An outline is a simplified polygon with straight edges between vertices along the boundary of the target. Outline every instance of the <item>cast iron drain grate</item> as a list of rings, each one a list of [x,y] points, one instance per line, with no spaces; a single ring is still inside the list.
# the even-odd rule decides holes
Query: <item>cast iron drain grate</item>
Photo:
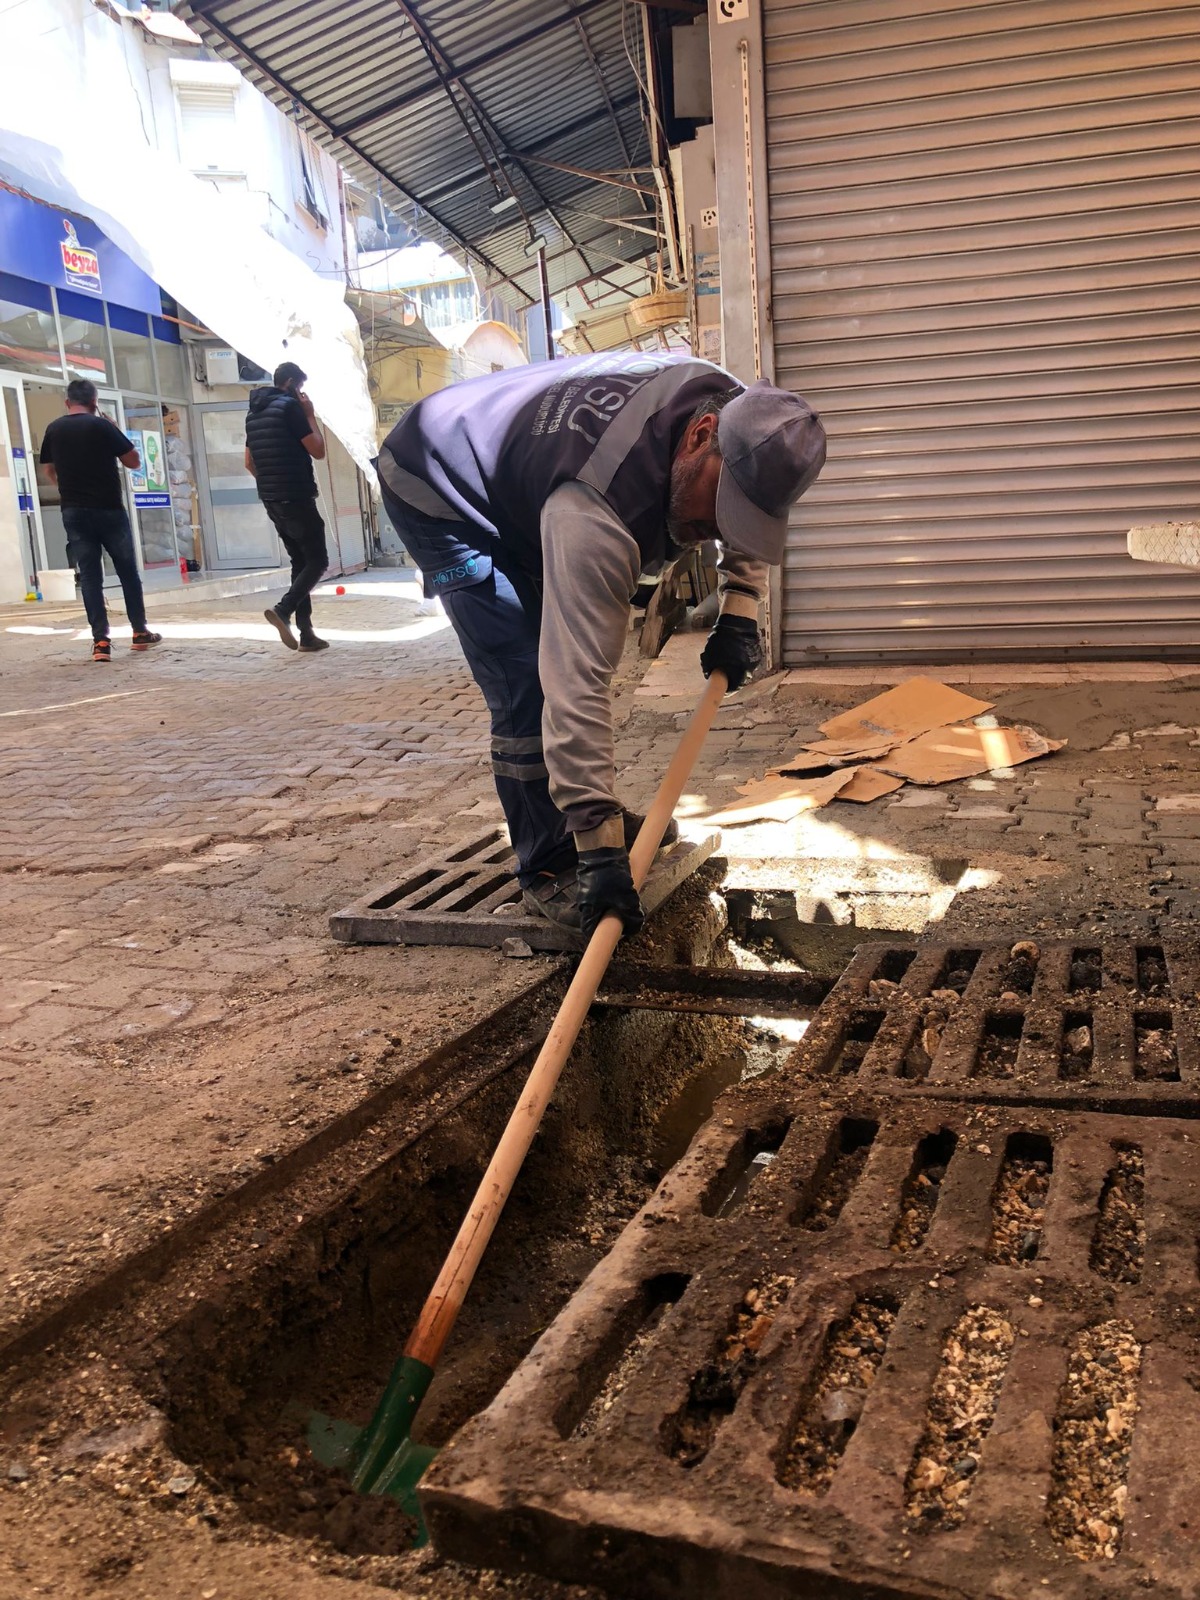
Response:
[[[762,1081],[725,1096],[689,1151],[496,1398],[439,1456],[421,1493],[439,1551],[480,1565],[527,1570],[633,1597],[1025,1595],[1124,1597],[1146,1587],[1181,1598],[1200,1592],[1196,1555],[1200,1446],[1197,1136],[1187,1121],[859,1095],[837,1107]]]
[[[1113,942],[1094,944],[1026,941],[992,947],[866,945],[856,954],[798,1047],[795,1069],[851,1078],[865,1087],[876,1079],[892,1087],[923,1084],[933,1093],[977,1091],[1030,1100],[1048,1097],[1077,1104],[1136,1105],[1195,1099],[1200,1088],[1197,979],[1200,974],[1196,948]]]
[[[569,936],[542,917],[522,913],[519,888],[513,875],[514,858],[506,830],[498,825],[463,843],[451,852],[415,864],[404,877],[330,917],[330,930],[336,941],[350,943],[497,946],[509,937],[518,937],[537,950],[560,951],[577,948]],[[659,853],[641,895],[647,912],[655,911],[717,848],[720,835],[713,834],[697,839],[681,839]]]

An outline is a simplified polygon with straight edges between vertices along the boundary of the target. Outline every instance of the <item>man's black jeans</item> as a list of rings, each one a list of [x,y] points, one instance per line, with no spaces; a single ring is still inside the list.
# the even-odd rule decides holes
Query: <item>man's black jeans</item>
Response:
[[[287,620],[294,618],[301,632],[311,632],[311,592],[327,570],[328,558],[324,524],[313,498],[297,501],[263,501],[264,506],[291,560],[292,585],[274,608],[277,614]]]
[[[125,509],[62,507],[62,517],[68,543],[68,556],[78,571],[85,609],[94,640],[109,639],[109,624],[104,595],[103,553],[107,552],[121,584],[127,616],[134,633],[147,631],[144,597],[129,520]]]

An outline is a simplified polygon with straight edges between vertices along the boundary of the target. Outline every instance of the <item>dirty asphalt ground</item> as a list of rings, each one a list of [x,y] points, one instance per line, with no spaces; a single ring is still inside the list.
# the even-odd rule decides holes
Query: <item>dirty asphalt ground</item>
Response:
[[[159,612],[167,642],[146,656],[132,656],[119,637],[110,668],[91,665],[76,612],[10,611],[0,618],[0,971],[0,1107],[6,1153],[0,1167],[0,1341],[23,1333],[249,1179],[452,1036],[552,970],[551,957],[514,963],[489,950],[343,949],[328,940],[327,915],[430,852],[467,837],[498,816],[488,773],[485,713],[443,619],[417,617],[414,590],[379,579],[318,600],[318,624],[334,647],[313,658],[283,652],[261,618],[261,596]],[[1200,901],[1200,666],[1085,667],[935,673],[1070,744],[1058,756],[1000,775],[857,807],[842,802],[790,825],[731,832],[725,841],[733,880],[786,887],[824,860],[966,861],[976,885],[951,901],[938,933],[962,939],[1047,931],[1096,937],[1189,928]],[[11,1442],[21,1429],[0,1423],[0,1595],[301,1596],[365,1592],[283,1545],[250,1549],[198,1517],[145,1508],[134,1560],[94,1556],[124,1516],[141,1440],[84,1465],[38,1496]],[[815,672],[774,675],[726,705],[683,809],[700,820],[834,712],[864,700],[890,680]],[[688,639],[652,694],[634,692],[645,667],[631,649],[622,672],[617,712],[624,799],[644,806],[698,686]],[[403,1581],[411,1594],[567,1593],[444,1570],[425,1557]]]

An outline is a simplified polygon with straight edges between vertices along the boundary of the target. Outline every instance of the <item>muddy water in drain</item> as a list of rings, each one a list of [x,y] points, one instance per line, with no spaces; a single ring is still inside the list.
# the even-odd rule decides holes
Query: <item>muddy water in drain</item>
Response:
[[[658,1120],[650,1161],[661,1172],[665,1172],[685,1154],[698,1129],[711,1115],[715,1102],[723,1092],[737,1084],[778,1069],[796,1047],[792,1040],[771,1035],[766,1024],[756,1029],[747,1046],[724,1054],[700,1067],[662,1112]]]
[[[783,1447],[777,1466],[777,1479],[785,1488],[817,1496],[827,1491],[851,1436],[855,1431],[870,1390],[883,1363],[889,1337],[897,1316],[897,1304],[886,1300],[862,1299],[855,1301],[848,1315],[830,1328],[798,1416]]]
[[[1141,1348],[1129,1323],[1113,1320],[1084,1330],[1072,1341],[1068,1354],[1068,1369],[1054,1421],[1055,1440],[1047,1518],[1051,1534],[1083,1561],[1112,1557],[1119,1551],[1126,1509],[1128,1466],[1137,1406],[1137,1388],[1141,1365]]]
[[[963,1522],[979,1465],[983,1443],[991,1427],[1003,1379],[1015,1339],[1014,1327],[997,1312],[982,1305],[969,1308],[948,1333],[930,1398],[925,1431],[918,1446],[906,1485],[906,1511],[909,1518],[926,1528],[951,1528]]]

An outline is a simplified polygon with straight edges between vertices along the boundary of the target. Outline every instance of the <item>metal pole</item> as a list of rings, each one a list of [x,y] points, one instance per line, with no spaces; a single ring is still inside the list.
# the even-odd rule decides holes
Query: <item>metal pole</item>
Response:
[[[541,302],[543,317],[547,360],[555,360],[555,353],[552,332],[552,314],[547,271],[545,250],[543,246],[537,253]]]

